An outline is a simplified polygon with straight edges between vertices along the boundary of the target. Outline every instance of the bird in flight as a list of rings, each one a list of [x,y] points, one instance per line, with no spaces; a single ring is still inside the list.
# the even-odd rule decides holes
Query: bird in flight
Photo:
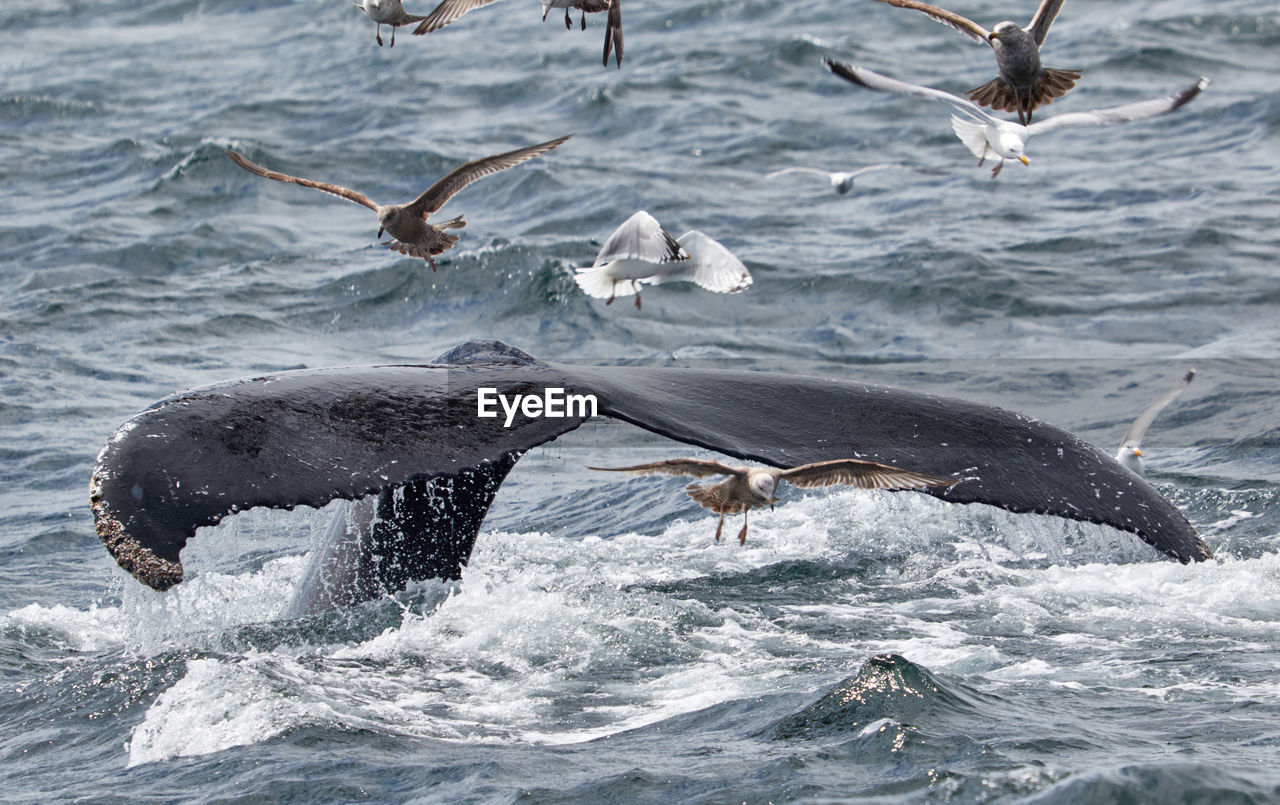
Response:
[[[1145,474],[1141,444],[1144,434],[1160,412],[1180,395],[1192,381],[1197,373],[1190,369],[1176,386],[1155,403],[1142,412],[1126,431],[1122,439],[1122,443],[1115,456],[1116,460],[1128,469],[1141,476]]]
[[[685,489],[688,495],[702,506],[720,515],[714,539],[720,539],[726,514],[744,513],[744,522],[738,537],[740,544],[745,544],[748,524],[746,515],[751,509],[774,505],[780,499],[774,496],[781,482],[786,481],[801,487],[820,487],[843,484],[865,489],[905,490],[954,485],[957,479],[932,476],[874,462],[854,459],[838,459],[807,464],[787,469],[727,465],[713,460],[682,458],[618,468],[587,467],[599,471],[703,477],[725,476],[720,482],[709,484],[689,484]]]
[[[588,296],[606,299],[605,305],[612,304],[619,292],[636,294],[635,307],[641,309],[640,285],[685,281],[692,282],[707,290],[723,293],[737,293],[752,285],[752,277],[740,260],[721,244],[698,230],[692,230],[675,239],[648,213],[642,210],[635,213],[615,230],[601,248],[592,266],[578,268],[573,279]]]
[[[1028,27],[1024,29],[1011,21],[1000,21],[990,30],[963,16],[917,0],[877,0],[897,7],[918,10],[976,41],[988,44],[995,53],[998,71],[995,79],[967,93],[969,98],[980,105],[1016,113],[1024,126],[1030,124],[1033,110],[1039,105],[1048,104],[1071,88],[1082,75],[1082,71],[1047,68],[1041,64],[1039,49],[1065,0],[1042,0]]]
[[[1073,126],[1096,126],[1129,122],[1168,114],[1192,100],[1208,85],[1209,79],[1202,77],[1194,84],[1168,97],[1103,109],[1057,115],[1026,126],[996,118],[968,100],[944,91],[898,81],[865,68],[847,65],[825,59],[826,66],[835,74],[855,84],[875,90],[940,100],[952,106],[957,113],[951,117],[953,132],[979,160],[979,166],[990,156],[1000,159],[992,171],[992,179],[998,175],[1007,158],[1030,165],[1025,153],[1026,142],[1032,135]]]
[[[310,187],[344,198],[373,210],[378,216],[379,226],[377,237],[381,238],[384,231],[393,238],[381,244],[401,254],[424,259],[434,272],[437,268],[433,257],[451,248],[459,237],[444,230],[466,227],[462,215],[436,224],[429,223],[428,218],[465,187],[476,180],[512,167],[557,147],[573,135],[566,135],[544,143],[482,158],[463,164],[432,185],[416,199],[405,204],[380,205],[361,193],[339,185],[315,181],[269,170],[232,151],[227,151],[227,156],[238,165],[253,174],[277,181]]]

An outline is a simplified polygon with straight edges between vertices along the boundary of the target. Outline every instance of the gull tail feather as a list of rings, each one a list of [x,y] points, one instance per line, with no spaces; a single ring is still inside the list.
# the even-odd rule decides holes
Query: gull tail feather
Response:
[[[1019,114],[1029,123],[1033,112],[1038,106],[1047,105],[1070,90],[1082,76],[1082,71],[1047,68],[1028,92],[1019,93],[998,77],[968,92],[967,96],[975,103],[998,111]]]
[[[630,294],[631,282],[618,282],[609,272],[610,264],[597,266],[577,268],[574,277],[575,281],[585,294],[594,298],[608,298],[617,295],[625,296]]]

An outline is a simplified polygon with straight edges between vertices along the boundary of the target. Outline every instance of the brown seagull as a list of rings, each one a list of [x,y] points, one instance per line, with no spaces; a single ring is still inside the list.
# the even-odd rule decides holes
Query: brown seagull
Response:
[[[566,135],[544,143],[479,159],[463,164],[435,183],[414,200],[406,204],[379,205],[361,193],[339,185],[310,180],[268,170],[231,151],[226,152],[229,158],[247,171],[266,178],[313,188],[339,196],[369,208],[377,214],[379,222],[378,239],[386,231],[393,239],[381,244],[401,254],[424,259],[435,272],[437,267],[433,257],[451,248],[459,238],[443,230],[466,227],[462,215],[438,224],[428,223],[427,219],[467,185],[479,179],[517,165],[554,148],[573,135]]]
[[[552,8],[563,8],[565,12],[565,21],[567,30],[572,28],[570,12],[573,8],[581,10],[581,28],[585,30],[585,14],[608,11],[603,54],[603,63],[606,67],[612,50],[614,54],[617,67],[620,68],[623,51],[623,42],[620,4],[621,0],[541,0],[544,22]]]
[[[634,466],[614,468],[587,467],[592,470],[646,474],[688,475],[695,477],[729,476],[717,483],[686,485],[686,491],[692,499],[721,516],[714,536],[717,542],[721,536],[725,514],[744,512],[744,524],[738,536],[740,544],[745,544],[747,529],[747,511],[767,505],[771,507],[780,499],[773,496],[779,483],[784,480],[801,487],[817,487],[846,484],[865,489],[901,490],[954,485],[957,479],[926,475],[875,462],[852,459],[839,459],[807,464],[788,469],[761,467],[731,466],[712,460],[686,459],[673,459]]]
[[[991,31],[963,16],[917,0],[877,0],[897,7],[919,10],[976,41],[990,45],[996,54],[998,77],[966,94],[977,104],[999,111],[1017,112],[1020,124],[1029,125],[1034,108],[1042,104],[1047,105],[1070,89],[1082,75],[1082,71],[1045,68],[1040,62],[1039,48],[1065,0],[1042,0],[1028,27],[1024,29],[1011,21],[998,22]]]

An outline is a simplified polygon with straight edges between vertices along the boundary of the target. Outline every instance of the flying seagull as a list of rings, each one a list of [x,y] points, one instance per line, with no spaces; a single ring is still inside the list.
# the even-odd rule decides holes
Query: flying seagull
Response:
[[[764,175],[763,179],[770,180],[780,176],[795,173],[805,173],[824,177],[828,179],[833,190],[838,194],[848,194],[853,188],[855,179],[864,175],[874,172],[897,168],[911,170],[921,173],[940,175],[942,171],[919,168],[905,163],[881,163],[854,170],[850,172],[833,172],[804,166],[790,167],[774,171]]]
[[[826,66],[835,74],[851,82],[870,89],[940,100],[950,104],[958,114],[953,114],[951,120],[954,133],[978,159],[981,166],[988,156],[1000,158],[992,172],[992,178],[998,175],[1006,159],[1012,159],[1030,165],[1025,154],[1025,143],[1032,135],[1072,126],[1095,126],[1128,122],[1168,114],[1194,99],[1210,83],[1206,77],[1200,77],[1195,84],[1171,96],[1103,109],[1057,115],[1027,126],[997,119],[970,101],[947,92],[895,80],[866,69],[823,59]]]
[[[421,20],[420,24],[413,31],[413,35],[422,35],[448,25],[469,11],[489,5],[498,0],[443,0],[431,13]]]
[[[615,230],[601,248],[592,267],[577,268],[574,279],[587,295],[597,298],[607,298],[605,305],[613,304],[622,283],[621,294],[635,293],[635,308],[641,309],[640,283],[657,284],[678,281],[690,281],[707,290],[724,293],[738,293],[751,285],[753,280],[744,265],[720,243],[696,230],[687,232],[679,238],[674,238],[648,213],[642,210],[635,213]]]
[[[310,180],[268,170],[232,151],[225,152],[229,158],[247,171],[266,178],[313,188],[342,197],[373,210],[378,216],[379,226],[377,237],[381,238],[384,230],[393,238],[381,244],[401,254],[422,258],[436,271],[435,256],[451,248],[459,238],[443,230],[466,227],[462,215],[438,224],[427,223],[430,214],[437,212],[447,201],[472,182],[524,162],[556,147],[573,135],[566,135],[544,143],[479,159],[463,164],[435,183],[414,200],[406,204],[379,205],[361,193],[339,185]]]
[[[1033,110],[1040,104],[1048,104],[1071,88],[1082,75],[1082,71],[1044,68],[1040,60],[1039,49],[1065,0],[1042,0],[1028,27],[1024,29],[1011,21],[998,22],[990,31],[968,18],[917,0],[878,0],[897,7],[919,10],[976,41],[990,44],[997,59],[998,77],[966,94],[979,105],[1017,113],[1021,124],[1030,125]]]
[[[356,7],[361,9],[370,19],[377,23],[376,40],[380,47],[384,44],[380,34],[381,24],[390,24],[392,31],[390,47],[394,47],[395,31],[397,27],[425,20],[424,16],[409,14],[405,11],[400,0],[363,0],[363,3],[353,3]]]
[[[581,29],[585,30],[585,13],[608,12],[603,55],[603,63],[606,67],[612,50],[614,54],[617,67],[620,68],[623,52],[622,26],[620,4],[621,0],[541,0],[544,22],[552,9],[561,8],[565,9],[565,22],[567,30],[572,28],[570,10],[578,8],[581,12]]]
[[[845,483],[864,489],[902,490],[954,485],[957,479],[926,475],[875,462],[852,459],[838,459],[807,464],[788,469],[726,465],[713,460],[672,459],[634,466],[613,468],[588,467],[593,470],[642,474],[686,475],[696,477],[728,476],[715,484],[691,484],[685,488],[690,498],[721,516],[715,534],[716,542],[720,539],[726,514],[744,512],[744,524],[738,535],[740,545],[746,542],[748,510],[768,505],[771,509],[779,499],[773,495],[783,480],[801,487],[822,487]]]
[[[1141,476],[1146,473],[1142,459],[1141,443],[1145,432],[1160,412],[1181,394],[1192,381],[1197,373],[1190,369],[1177,386],[1143,412],[1129,427],[1122,438],[1122,443],[1115,456],[1116,460],[1128,469]]]

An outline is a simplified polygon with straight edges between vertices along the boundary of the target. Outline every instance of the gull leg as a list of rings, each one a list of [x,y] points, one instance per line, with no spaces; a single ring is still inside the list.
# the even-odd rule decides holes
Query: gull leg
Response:
[[[378,22],[376,32],[376,40],[379,46],[383,46],[383,40],[380,33],[381,24]],[[393,30],[394,33],[394,27]]]
[[[571,30],[572,24],[570,14],[570,9],[566,6],[565,13],[565,22],[567,30]]]
[[[996,164],[992,171],[991,176],[993,180],[998,176],[1002,168],[1005,160],[1001,158],[1000,162]]]
[[[586,26],[585,25],[585,8],[583,8],[581,18],[581,30],[585,30]]]
[[[740,545],[745,545],[746,536],[748,528],[748,518],[749,510],[744,510],[744,523],[741,530],[738,535],[738,538]]]
[[[715,535],[715,541],[718,543],[721,537],[724,521],[724,514],[723,511],[720,515],[718,524]]]
[[[427,262],[430,266],[434,274],[437,270],[437,266],[432,256],[429,256],[425,258]]]
[[[611,294],[607,301],[605,302],[606,306],[611,305],[614,301],[616,297],[616,285],[618,281],[614,280],[611,286]]]
[[[634,303],[637,310],[640,310],[642,305],[639,282],[634,280],[633,279],[632,283],[636,298]]]
[[[390,43],[389,47],[394,47],[395,39],[395,35],[397,26],[392,24],[392,31]]]

